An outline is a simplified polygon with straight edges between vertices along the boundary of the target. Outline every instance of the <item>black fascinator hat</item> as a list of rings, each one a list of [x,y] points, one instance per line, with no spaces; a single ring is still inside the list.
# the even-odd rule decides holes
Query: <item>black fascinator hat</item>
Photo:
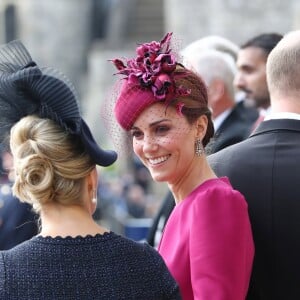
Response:
[[[95,141],[89,128],[81,116],[79,110],[78,99],[76,91],[71,82],[61,73],[57,70],[52,68],[41,68],[37,66],[24,46],[20,41],[16,40],[4,45],[0,47],[0,135],[1,143],[8,136],[12,126],[22,118],[29,115],[37,115],[42,118],[47,118],[52,120],[59,124],[64,130],[77,137],[81,140],[85,148],[96,164],[103,166],[108,166],[115,162],[117,158],[117,153],[111,150],[105,151]]]

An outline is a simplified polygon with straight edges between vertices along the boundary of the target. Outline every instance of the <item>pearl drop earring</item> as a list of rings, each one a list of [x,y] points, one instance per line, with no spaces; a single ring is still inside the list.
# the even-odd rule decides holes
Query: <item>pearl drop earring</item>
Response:
[[[97,202],[97,195],[96,190],[93,190],[93,195],[92,200],[91,200],[93,204],[96,204]]]

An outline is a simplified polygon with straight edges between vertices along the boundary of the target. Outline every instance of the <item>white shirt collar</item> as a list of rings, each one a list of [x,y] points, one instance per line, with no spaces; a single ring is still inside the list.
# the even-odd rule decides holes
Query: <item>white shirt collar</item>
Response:
[[[266,116],[264,120],[279,119],[291,119],[300,120],[300,114],[288,112],[283,112],[273,113],[271,112]]]
[[[221,125],[230,113],[231,113],[232,109],[233,108],[230,108],[226,110],[216,117],[213,121],[215,131],[217,131],[220,127]]]

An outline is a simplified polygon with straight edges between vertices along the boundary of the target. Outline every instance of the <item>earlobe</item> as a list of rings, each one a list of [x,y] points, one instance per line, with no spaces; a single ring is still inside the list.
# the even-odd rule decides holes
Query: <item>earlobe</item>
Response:
[[[196,125],[197,128],[196,137],[202,140],[204,137],[205,136],[208,124],[208,119],[206,115],[201,115],[198,119]]]
[[[217,91],[220,99],[224,94],[225,90],[225,86],[224,82],[220,81],[218,85],[217,86]]]
[[[98,176],[96,167],[88,174],[87,179],[88,183],[88,187],[90,191],[90,192],[96,190],[98,185]]]
[[[92,204],[91,213],[94,213],[95,208],[97,204],[97,195],[98,179],[98,175],[96,167],[88,174],[87,178],[88,186],[89,202],[90,200]]]
[[[225,90],[225,86],[224,82],[218,79],[214,79],[212,83],[210,88],[211,92],[211,97],[213,94],[214,98],[214,99],[219,100],[223,95]]]
[[[97,187],[98,183],[98,176],[97,169],[96,167],[91,171],[92,183],[94,187]]]
[[[97,191],[95,190],[93,190],[93,195],[92,200],[91,200],[93,204],[96,204],[97,202]]]

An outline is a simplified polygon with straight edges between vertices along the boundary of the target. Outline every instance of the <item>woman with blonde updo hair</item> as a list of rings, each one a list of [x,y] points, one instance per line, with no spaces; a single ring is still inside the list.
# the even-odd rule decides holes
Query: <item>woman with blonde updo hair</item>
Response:
[[[22,201],[30,204],[40,216],[40,231],[38,235],[7,251],[0,251],[0,299],[25,299],[29,300],[46,299],[70,299],[74,300],[97,299],[181,299],[179,288],[159,254],[147,244],[138,243],[120,236],[98,224],[93,218],[97,203],[97,191],[98,181],[97,166],[107,167],[114,163],[117,158],[116,152],[103,150],[95,141],[89,128],[79,113],[75,89],[69,81],[56,70],[48,68],[39,68],[32,60],[26,49],[20,41],[14,41],[0,48],[0,133],[2,140],[9,137],[14,166],[15,178],[13,193]]]
[[[74,148],[74,138],[62,132],[60,126],[51,120],[47,119],[42,119],[36,116],[29,116],[23,118],[12,128],[10,146],[13,153],[16,176],[13,191],[19,199],[32,205],[37,212],[41,212],[41,206],[49,205],[53,203],[64,205],[76,205],[83,206],[84,204],[81,198],[82,190],[84,186],[84,178],[93,171],[96,176],[95,164],[79,143]],[[95,202],[90,211],[95,211]]]
[[[104,233],[105,230],[98,227],[91,218],[85,219],[83,215],[87,212],[91,215],[95,212],[96,206],[97,173],[95,164],[79,140],[61,130],[60,126],[50,119],[43,119],[36,116],[28,116],[23,118],[11,128],[10,146],[13,156],[15,171],[15,181],[13,185],[13,192],[21,201],[29,203],[41,216],[42,228],[40,234],[45,235],[57,234],[56,224],[60,226],[63,225],[56,218],[56,211],[59,210],[59,214],[65,214],[64,220],[68,220],[69,224],[65,224],[59,234],[60,236],[77,235],[86,235],[91,229],[95,233]],[[79,228],[75,224],[71,224],[68,218],[68,214],[77,215],[76,224],[80,218],[83,222]]]

